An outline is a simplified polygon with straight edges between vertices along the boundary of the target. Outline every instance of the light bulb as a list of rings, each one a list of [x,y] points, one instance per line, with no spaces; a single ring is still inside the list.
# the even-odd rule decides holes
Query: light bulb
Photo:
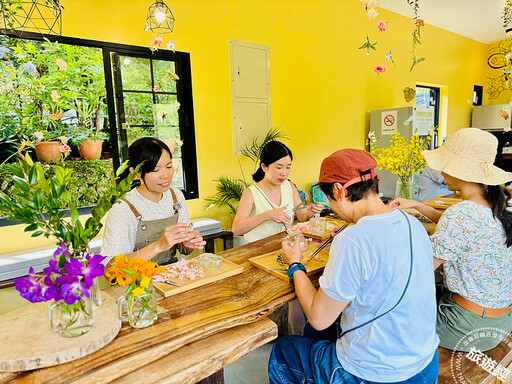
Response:
[[[154,14],[155,19],[160,23],[163,23],[161,22],[165,21],[166,17],[165,13],[161,10],[156,10]]]
[[[123,62],[125,66],[126,65],[129,65],[130,63],[130,59],[129,58],[125,58]]]

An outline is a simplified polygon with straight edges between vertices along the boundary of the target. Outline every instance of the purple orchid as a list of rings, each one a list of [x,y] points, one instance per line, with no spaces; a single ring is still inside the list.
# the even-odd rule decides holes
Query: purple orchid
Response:
[[[49,262],[49,266],[45,268],[42,273],[35,274],[33,268],[30,268],[28,276],[16,279],[15,284],[16,291],[19,291],[21,296],[31,302],[39,302],[53,300],[64,300],[67,305],[71,305],[80,300],[82,296],[90,297],[89,289],[93,284],[93,278],[103,275],[105,266],[100,262],[105,258],[100,255],[93,255],[87,254],[83,262],[75,258],[70,257],[70,253],[63,241],[60,247],[57,248],[52,259]],[[65,257],[62,264],[59,262]]]
[[[39,302],[46,301],[42,293],[42,288],[41,288],[43,276],[35,274],[32,266],[29,270],[29,275],[26,277],[20,277],[15,280],[15,289],[19,292],[22,297],[29,301],[34,303]]]
[[[75,275],[63,275],[58,277],[56,281],[60,288],[60,293],[66,304],[71,305],[77,301],[81,300],[81,295],[88,297],[90,296],[89,290],[79,276]]]

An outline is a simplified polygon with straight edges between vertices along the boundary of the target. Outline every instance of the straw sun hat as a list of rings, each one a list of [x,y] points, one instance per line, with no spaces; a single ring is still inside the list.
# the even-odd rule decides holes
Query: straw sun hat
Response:
[[[512,173],[506,172],[499,168],[493,165],[497,152],[498,141],[496,137],[490,133],[476,128],[465,128],[457,131],[447,139],[443,145],[434,150],[426,150],[422,152],[428,164],[432,169],[444,172],[451,176],[465,181],[479,183],[487,185],[499,185],[512,180]]]

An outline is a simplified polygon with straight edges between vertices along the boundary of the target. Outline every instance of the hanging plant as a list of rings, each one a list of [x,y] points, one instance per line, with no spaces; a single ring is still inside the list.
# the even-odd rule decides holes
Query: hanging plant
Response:
[[[503,26],[504,28],[508,28],[511,24],[512,20],[512,0],[506,0],[505,5],[503,9],[501,17],[502,17],[503,22]]]

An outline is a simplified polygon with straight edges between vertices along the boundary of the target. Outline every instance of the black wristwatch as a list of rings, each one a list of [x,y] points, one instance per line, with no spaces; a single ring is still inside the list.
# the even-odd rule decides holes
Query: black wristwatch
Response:
[[[292,262],[288,267],[287,273],[290,281],[293,285],[293,273],[299,270],[301,270],[305,273],[307,274],[307,271],[305,267],[302,263],[298,262]]]

